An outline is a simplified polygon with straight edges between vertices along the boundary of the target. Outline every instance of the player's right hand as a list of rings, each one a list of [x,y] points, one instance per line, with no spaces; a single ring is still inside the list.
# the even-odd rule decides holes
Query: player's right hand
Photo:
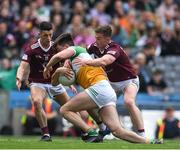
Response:
[[[22,81],[18,78],[16,78],[16,86],[18,90],[19,92],[22,85]]]
[[[63,75],[69,79],[70,79],[74,76],[73,75],[72,69],[64,67],[61,67],[57,69],[56,72],[56,73],[60,73],[59,74]]]
[[[89,60],[83,58],[77,57],[76,57],[73,62],[75,65],[82,66],[86,66],[87,65],[87,61]]]
[[[63,67],[63,70],[65,68],[64,72],[65,70],[64,75],[64,76],[69,79],[73,78],[73,73],[72,69]]]
[[[62,67],[71,68],[70,62],[71,61],[67,60],[64,62],[64,66]]]

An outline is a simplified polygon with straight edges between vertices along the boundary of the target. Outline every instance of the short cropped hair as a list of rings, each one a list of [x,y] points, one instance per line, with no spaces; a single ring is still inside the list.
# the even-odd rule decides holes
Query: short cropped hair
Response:
[[[40,23],[39,26],[40,31],[48,31],[52,30],[52,24],[49,22],[44,21]]]
[[[158,69],[157,69],[153,71],[153,75],[162,75],[163,74],[162,70]]]
[[[54,46],[59,45],[67,44],[71,46],[75,46],[74,45],[73,39],[70,33],[64,33],[62,34],[56,38],[54,42]]]
[[[111,37],[112,35],[112,30],[110,26],[109,25],[105,25],[103,26],[99,26],[96,30],[95,28],[95,33],[99,33],[102,34],[107,37]]]

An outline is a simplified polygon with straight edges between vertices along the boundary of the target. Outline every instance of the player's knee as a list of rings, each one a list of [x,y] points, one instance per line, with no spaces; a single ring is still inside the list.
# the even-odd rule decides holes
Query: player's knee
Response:
[[[67,114],[67,110],[66,106],[62,106],[59,111],[62,116],[65,116],[66,112]]]
[[[33,103],[35,110],[40,109],[42,108],[42,104],[40,100],[36,99],[37,100],[33,100]]]
[[[126,107],[130,108],[134,106],[135,106],[135,99],[131,98],[125,98],[124,102],[126,106]]]

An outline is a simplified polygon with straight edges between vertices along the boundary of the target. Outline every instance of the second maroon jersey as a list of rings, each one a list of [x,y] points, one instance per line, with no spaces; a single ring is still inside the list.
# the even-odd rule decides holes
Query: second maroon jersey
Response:
[[[105,67],[105,70],[110,81],[113,82],[118,82],[134,78],[136,78],[136,74],[134,69],[131,63],[130,62],[129,58],[123,49],[116,43],[112,41],[105,47],[105,48],[102,52],[102,50],[100,51],[96,44],[96,43],[91,44],[88,48],[87,50],[89,54],[93,54],[95,58],[99,58],[107,54],[109,54],[116,58],[115,62]]]
[[[30,67],[29,81],[31,82],[40,83],[51,83],[51,78],[47,79],[44,79],[43,74],[44,67],[45,67],[54,54],[56,54],[56,50],[51,47],[52,43],[51,43],[49,48],[45,49],[44,49],[40,43],[40,40],[37,41],[37,42],[30,46],[26,48],[24,54],[22,58],[22,61],[25,61],[29,63]],[[53,68],[53,72],[52,70],[51,75],[53,74],[55,70],[59,67],[59,64],[56,64]]]

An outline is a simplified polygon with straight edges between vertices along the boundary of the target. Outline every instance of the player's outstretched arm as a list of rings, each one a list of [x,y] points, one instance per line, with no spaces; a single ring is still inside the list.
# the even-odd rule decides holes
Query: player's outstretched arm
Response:
[[[48,69],[52,67],[57,63],[62,60],[60,56],[59,58],[59,53],[58,53],[54,55],[50,60],[46,66],[47,70]]]
[[[43,76],[44,74],[44,78],[48,78],[50,77],[50,73],[52,69],[53,66],[60,61],[65,60],[69,58],[75,54],[73,53],[75,53],[73,48],[68,48],[54,55],[50,60],[44,69]]]
[[[20,91],[21,85],[22,85],[22,81],[26,79],[28,77],[29,73],[29,66],[30,68],[29,63],[25,62],[26,61],[21,61],[20,66],[18,68],[16,76],[16,86],[19,91]]]
[[[75,64],[80,65],[88,65],[97,67],[100,66],[98,67],[103,67],[113,63],[116,59],[115,57],[109,54],[104,55],[103,57],[95,59],[91,59],[87,60],[82,58],[76,58],[76,60],[74,62]]]

